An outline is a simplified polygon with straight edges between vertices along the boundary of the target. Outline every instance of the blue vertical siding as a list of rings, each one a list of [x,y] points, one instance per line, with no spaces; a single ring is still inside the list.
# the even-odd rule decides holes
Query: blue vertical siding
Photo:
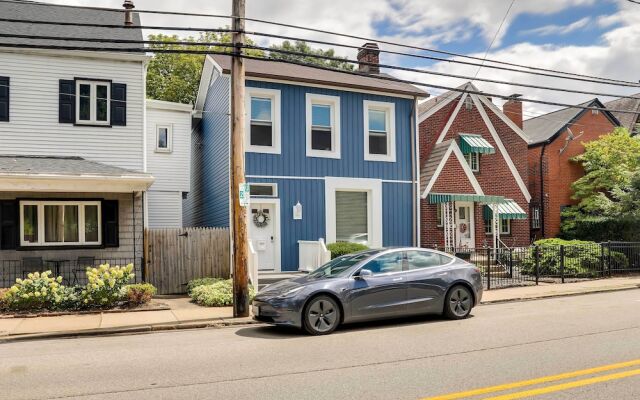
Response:
[[[412,189],[412,185],[407,183],[383,183],[383,191],[382,195],[383,199],[383,246],[411,246],[413,242],[413,203],[412,199],[413,195]]]

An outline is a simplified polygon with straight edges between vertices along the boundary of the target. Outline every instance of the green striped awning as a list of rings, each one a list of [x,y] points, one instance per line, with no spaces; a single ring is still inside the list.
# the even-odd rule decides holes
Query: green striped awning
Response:
[[[491,220],[493,217],[493,212],[497,206],[498,212],[498,217],[501,219],[526,219],[528,218],[527,214],[514,200],[510,199],[505,199],[505,201],[501,203],[495,204],[489,204],[484,206],[484,220]]]
[[[481,135],[473,134],[460,134],[460,147],[463,154],[475,153],[486,154],[495,154],[495,148],[485,139]]]
[[[441,203],[445,203],[455,201],[466,201],[486,203],[499,203],[505,200],[502,196],[485,195],[469,194],[453,194],[433,193],[429,193],[427,198],[429,203],[434,204]]]

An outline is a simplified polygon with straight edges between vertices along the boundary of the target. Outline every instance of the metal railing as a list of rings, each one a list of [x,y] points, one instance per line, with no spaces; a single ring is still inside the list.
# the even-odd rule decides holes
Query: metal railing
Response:
[[[102,264],[108,264],[112,266],[125,266],[133,263],[135,279],[130,283],[139,283],[144,280],[142,267],[143,263],[142,258],[104,258],[106,259],[95,258],[92,262],[75,260],[55,260],[51,261],[43,260],[41,264],[31,260],[28,262],[24,260],[0,260],[0,288],[8,288],[15,284],[17,278],[24,279],[31,273],[38,272],[51,271],[53,277],[61,276],[63,279],[63,284],[68,286],[77,285],[87,285],[86,269],[92,267],[97,267]]]

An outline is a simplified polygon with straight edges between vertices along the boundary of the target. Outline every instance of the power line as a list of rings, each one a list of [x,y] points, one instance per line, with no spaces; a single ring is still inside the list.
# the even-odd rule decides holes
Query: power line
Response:
[[[483,66],[491,49],[499,34],[516,0],[511,0],[511,2],[505,13],[499,26],[495,33],[493,38],[486,50],[482,61],[474,76],[474,80],[477,77]]]
[[[446,59],[425,56],[419,57],[440,61],[451,62],[497,69],[509,70],[515,72],[527,73],[531,72],[488,65],[483,64],[487,62],[539,71],[549,72],[567,76],[560,76],[537,73],[537,75],[548,76],[564,79],[571,79],[569,76],[593,79],[599,81],[590,81],[596,83],[613,82],[630,86],[640,87],[639,83],[628,81],[575,73],[520,64],[503,61],[472,56],[446,51],[383,40],[307,27],[255,18],[244,17],[243,20],[254,22],[302,30],[360,40],[369,41],[395,46],[463,58],[481,61],[483,63],[469,63],[458,60]],[[215,14],[138,9],[134,11],[139,13],[219,18],[234,18],[234,16]],[[123,12],[122,9],[83,6],[59,5],[32,1],[28,1],[29,4],[45,6],[67,7],[85,9],[118,12]],[[196,30],[205,32],[211,30],[207,28],[158,27],[141,27],[143,29],[159,29],[192,31]],[[24,1],[10,0],[0,0],[0,2],[11,3],[25,3]],[[309,39],[299,39],[295,39],[313,42]],[[40,23],[37,21],[30,21],[30,23]],[[409,53],[405,56],[416,56]],[[336,43],[335,46],[344,47]]]
[[[310,68],[370,78],[380,80],[403,83],[431,88],[492,97],[508,100],[512,96],[499,94],[433,84],[425,82],[402,79],[385,75],[377,75],[373,76],[369,74],[355,71],[348,71],[315,64],[300,62],[293,60],[279,60],[247,55],[239,55],[243,58],[260,61],[271,62],[277,62],[302,66]],[[225,55],[229,56],[229,53],[212,50],[160,49],[140,48],[123,48],[111,49],[88,47],[50,45],[28,44],[2,44],[1,47],[40,49],[71,50],[99,52],[151,53],[199,54],[206,55],[210,54],[219,55]],[[638,116],[639,112],[624,110],[617,110],[598,107],[594,107],[568,104],[556,102],[524,98],[519,98],[520,101],[524,102],[562,107],[633,114]]]
[[[311,54],[288,50],[270,48],[252,45],[244,45],[243,48],[272,52],[289,55],[311,57],[324,60],[345,62],[354,64],[377,65],[380,67],[390,69],[466,80],[475,80],[492,83],[505,85],[560,92],[590,95],[605,97],[628,98],[635,98],[635,97],[611,93],[605,93],[553,87],[506,81],[485,78],[481,78],[406,67],[397,66],[388,64],[376,64],[345,58],[315,54]],[[61,36],[31,35],[6,34],[0,33],[0,37],[43,40],[52,40],[82,42],[107,43],[134,44],[169,45],[192,46],[203,46],[234,47],[230,43],[212,42],[167,41],[145,40],[116,39],[88,38]]]

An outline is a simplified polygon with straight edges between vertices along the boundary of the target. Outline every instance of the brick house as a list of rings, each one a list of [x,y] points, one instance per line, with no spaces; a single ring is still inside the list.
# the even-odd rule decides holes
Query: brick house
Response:
[[[625,128],[634,135],[640,134],[640,92],[627,98],[621,98],[610,101],[604,104],[609,110],[615,110],[635,112],[636,114],[631,113],[615,112],[611,112],[618,120],[621,126]]]
[[[584,174],[582,167],[570,160],[584,151],[584,144],[612,131],[620,123],[613,114],[607,111],[588,110],[575,108],[565,108],[524,121],[524,131],[530,141],[528,153],[529,175],[529,190],[532,195],[531,206],[531,236],[533,240],[556,237],[560,232],[561,212],[564,207],[575,204],[572,195],[571,185]],[[592,107],[605,107],[597,98],[580,105]]]
[[[523,246],[529,244],[529,230],[528,215],[530,196],[527,186],[527,141],[522,129],[522,105],[515,97],[507,102],[504,107],[508,114],[501,110],[486,96],[451,91],[422,103],[419,112],[419,155],[421,170],[421,245],[425,247],[468,248],[486,246]],[[459,87],[472,91],[479,91],[471,82]]]

